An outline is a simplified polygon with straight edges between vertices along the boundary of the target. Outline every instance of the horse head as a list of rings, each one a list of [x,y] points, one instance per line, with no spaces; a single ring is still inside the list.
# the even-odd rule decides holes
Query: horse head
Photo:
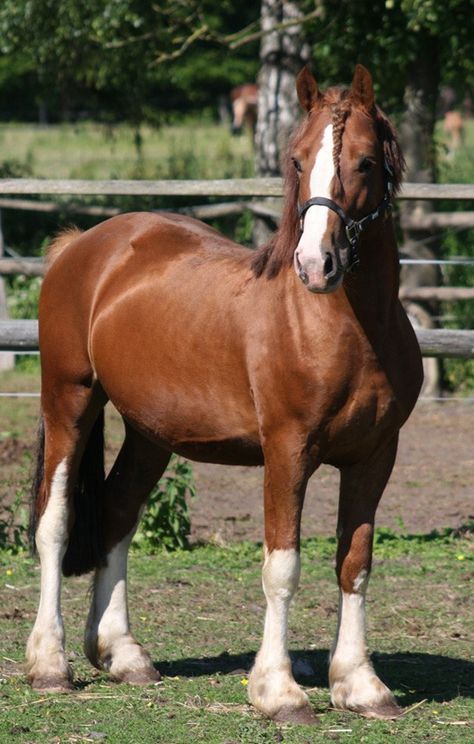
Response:
[[[399,187],[403,168],[403,160],[393,128],[376,105],[371,75],[362,65],[357,65],[350,89],[330,88],[324,93],[319,90],[316,80],[306,67],[302,70],[297,79],[298,99],[307,116],[290,144],[287,167],[287,178],[294,194],[292,210],[282,217],[293,222],[299,235],[296,247],[293,251],[293,264],[298,275],[310,291],[322,293],[333,292],[341,283],[345,272],[359,263],[358,247],[362,232],[372,224],[382,224],[388,214],[392,193]]]

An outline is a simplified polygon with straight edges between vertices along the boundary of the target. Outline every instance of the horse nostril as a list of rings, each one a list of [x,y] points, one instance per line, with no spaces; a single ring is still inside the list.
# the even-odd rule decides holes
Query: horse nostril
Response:
[[[331,254],[330,253],[326,253],[326,258],[324,264],[324,276],[326,279],[329,278],[334,275],[335,271],[333,258]]]
[[[309,276],[303,268],[299,260],[298,254],[295,253],[295,262],[298,275],[301,280],[305,285],[308,284],[309,280]]]

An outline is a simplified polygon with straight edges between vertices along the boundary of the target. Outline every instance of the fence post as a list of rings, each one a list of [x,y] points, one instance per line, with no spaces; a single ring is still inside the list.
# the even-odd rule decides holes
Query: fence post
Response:
[[[6,296],[5,280],[0,275],[0,320],[7,320],[9,317]],[[0,371],[4,371],[12,369],[14,367],[15,357],[13,352],[0,352]],[[0,209],[0,259],[4,254],[4,242],[2,226],[2,214]]]

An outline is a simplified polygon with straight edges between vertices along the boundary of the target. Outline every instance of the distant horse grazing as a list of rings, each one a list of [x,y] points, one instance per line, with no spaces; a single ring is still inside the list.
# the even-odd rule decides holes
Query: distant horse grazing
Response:
[[[247,83],[239,86],[232,89],[230,96],[231,98],[233,118],[232,123],[232,134],[241,134],[244,126],[246,126],[253,136],[255,130],[257,119],[258,89],[256,84]]]
[[[461,146],[464,140],[464,122],[462,114],[456,110],[450,110],[445,113],[443,121],[443,128],[447,138],[448,154],[448,158],[453,158],[456,152]]]
[[[370,572],[375,512],[395,460],[399,430],[414,406],[421,385],[422,366],[416,337],[398,299],[399,263],[390,210],[390,198],[400,185],[404,162],[392,126],[375,104],[371,74],[358,64],[350,89],[330,88],[323,94],[306,68],[297,77],[298,98],[308,114],[290,144],[286,177],[286,200],[281,226],[270,244],[256,252],[242,248],[204,224],[182,215],[136,213],[119,215],[83,233],[72,230],[53,244],[40,300],[40,342],[42,357],[42,417],[44,424],[33,511],[42,570],[39,612],[27,648],[29,680],[40,692],[72,689],[71,673],[65,655],[60,600],[61,576],[96,570],[84,649],[92,664],[109,672],[115,680],[139,684],[159,679],[148,655],[130,633],[127,604],[126,570],[129,545],[148,494],[165,469],[172,451],[197,461],[265,466],[265,553],[263,583],[267,604],[263,641],[248,681],[249,700],[262,712],[277,721],[314,722],[307,696],[294,680],[287,648],[287,612],[300,576],[300,520],[307,480],[322,462],[336,466],[341,472],[337,560],[340,604],[336,638],[332,649],[329,676],[333,706],[387,719],[401,713],[391,693],[375,674],[365,646],[365,595]],[[104,404],[110,399],[125,421],[125,442],[108,476],[104,477],[102,428]]]

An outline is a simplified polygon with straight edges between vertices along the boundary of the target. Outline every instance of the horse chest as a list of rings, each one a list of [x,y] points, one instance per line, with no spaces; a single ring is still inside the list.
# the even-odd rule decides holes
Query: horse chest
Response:
[[[396,434],[402,423],[400,405],[395,393],[384,371],[380,369],[364,370],[356,384],[352,385],[343,402],[329,411],[323,429],[324,451],[323,456],[326,461],[336,462],[341,459],[362,457],[375,449],[381,440]]]

